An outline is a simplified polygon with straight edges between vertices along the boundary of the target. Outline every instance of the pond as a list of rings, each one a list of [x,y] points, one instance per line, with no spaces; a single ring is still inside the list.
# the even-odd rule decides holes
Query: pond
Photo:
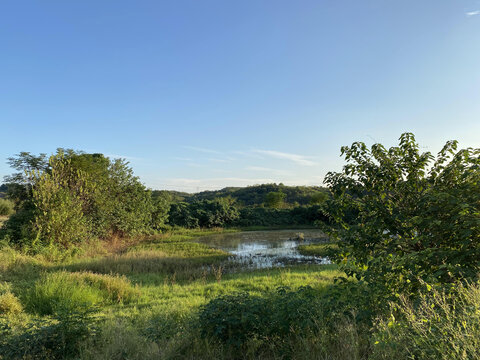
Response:
[[[235,233],[215,234],[199,238],[198,242],[227,251],[233,255],[228,261],[229,265],[238,266],[242,268],[256,269],[278,267],[282,267],[286,265],[303,264],[328,264],[331,262],[326,258],[303,255],[298,252],[298,246],[323,242],[327,240],[324,233],[316,229],[298,230],[251,231]]]

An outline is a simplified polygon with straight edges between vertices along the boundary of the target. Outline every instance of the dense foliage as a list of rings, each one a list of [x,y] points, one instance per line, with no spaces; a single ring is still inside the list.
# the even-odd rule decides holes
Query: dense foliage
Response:
[[[222,198],[221,199],[197,201],[190,204],[183,202],[172,204],[169,213],[169,223],[172,225],[180,226],[188,228],[194,228],[201,227],[206,228],[227,226],[232,225],[239,216],[238,210],[231,198]]]
[[[0,216],[7,216],[12,214],[14,209],[14,205],[13,202],[9,201],[10,200],[0,198]]]
[[[273,192],[280,192],[285,194],[284,202],[288,206],[293,206],[315,204],[319,204],[318,199],[319,193],[328,194],[328,189],[317,186],[287,186],[283,184],[263,184],[240,188],[236,187],[228,187],[220,190],[210,191],[203,191],[195,194],[191,194],[174,191],[167,191],[172,195],[172,199],[176,202],[180,202],[184,201],[189,203],[201,200],[213,200],[218,198],[231,197],[240,207],[259,206],[265,204],[267,195]],[[161,191],[153,191],[154,195]]]
[[[316,205],[315,206],[303,207],[297,207],[290,209],[281,209],[258,207],[248,207],[240,210],[240,215],[236,223],[239,226],[245,227],[258,226],[281,226],[304,225],[313,225],[317,221],[327,221],[328,219],[324,214],[323,206]]]
[[[47,165],[40,161],[34,162],[36,166],[41,163],[41,167],[31,170],[32,166],[23,164],[33,162],[31,154],[21,153],[18,160],[13,161],[18,167],[25,166],[25,175],[15,174],[9,178],[15,192],[10,195],[16,202],[17,212],[5,223],[5,232],[12,242],[33,245],[44,245],[53,244],[65,246],[94,237],[108,237],[114,235],[132,235],[150,232],[154,206],[149,193],[123,160],[111,160],[100,154],[88,154],[60,149],[57,154],[50,157]]]
[[[229,345],[239,346],[254,338],[265,339],[275,337],[285,337],[294,332],[305,333],[316,329],[316,321],[321,315],[319,292],[309,287],[304,287],[292,292],[289,288],[279,288],[276,293],[272,293],[269,297],[252,296],[246,293],[241,293],[219,297],[213,300],[203,307],[200,313],[199,322],[203,336],[211,336]]]
[[[285,197],[286,199],[286,194],[280,191],[278,192],[269,192],[265,197],[265,204],[267,207],[274,208],[280,208],[284,207]]]
[[[412,133],[405,133],[400,138],[399,146],[388,149],[377,143],[369,149],[364,143],[356,142],[350,147],[343,147],[342,152],[347,162],[342,173],[329,173],[325,181],[331,188],[335,198],[329,203],[330,215],[337,225],[330,234],[340,240],[341,253],[338,259],[347,274],[366,281],[372,285],[383,287],[394,293],[402,290],[415,292],[420,278],[432,283],[446,283],[461,279],[475,279],[480,268],[480,149],[466,149],[457,151],[457,142],[449,141],[435,158],[428,152],[421,153]]]
[[[1,186],[4,194],[14,202],[15,212],[4,225],[2,232],[11,242],[29,246],[60,245],[64,247],[93,238],[109,238],[113,236],[128,236],[163,231],[169,227],[202,228],[237,226],[258,226],[311,225],[316,221],[325,220],[321,208],[328,197],[327,191],[319,187],[289,187],[282,184],[270,184],[239,188],[226,188],[222,190],[190,194],[173,191],[148,191],[133,174],[127,163],[120,159],[112,160],[100,154],[88,154],[71,150],[58,149],[57,153],[49,158],[45,154],[33,155],[25,151],[9,159],[9,163],[17,172],[4,178],[7,183]],[[9,215],[14,211],[2,200],[0,210]]]

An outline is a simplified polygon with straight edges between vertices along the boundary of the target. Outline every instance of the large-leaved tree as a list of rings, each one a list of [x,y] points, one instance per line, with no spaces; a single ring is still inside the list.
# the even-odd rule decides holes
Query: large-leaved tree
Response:
[[[480,269],[480,149],[469,148],[457,151],[457,141],[449,141],[435,157],[429,152],[421,152],[413,134],[405,132],[400,138],[399,145],[388,149],[379,143],[368,148],[363,142],[356,142],[349,146],[342,147],[341,152],[347,163],[340,173],[327,173],[325,181],[335,195],[328,205],[329,215],[335,224],[330,234],[339,241],[341,252],[337,259],[347,274],[394,293],[401,290],[415,292],[420,279],[442,284],[451,283],[459,279],[473,280]]]

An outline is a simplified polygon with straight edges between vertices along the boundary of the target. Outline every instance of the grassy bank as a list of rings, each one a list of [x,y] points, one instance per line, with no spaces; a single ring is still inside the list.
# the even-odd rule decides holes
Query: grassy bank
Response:
[[[85,359],[112,359],[135,358],[134,352],[141,354],[136,358],[146,358],[159,356],[175,358],[175,354],[193,338],[197,343],[201,337],[191,326],[201,307],[217,297],[240,292],[259,297],[267,296],[281,286],[293,290],[309,285],[319,291],[333,283],[333,279],[341,274],[334,266],[301,266],[266,270],[226,272],[222,261],[230,254],[195,242],[196,237],[224,231],[223,230],[180,230],[161,235],[134,239],[113,239],[107,242],[92,242],[67,253],[57,253],[47,250],[35,255],[27,255],[6,246],[0,251],[0,315],[2,323],[9,327],[10,355],[2,359],[15,358],[15,349],[24,346],[29,352],[28,344],[20,341],[26,337],[33,344],[44,341],[44,337],[51,333],[46,330],[64,323],[61,317],[66,311],[70,314],[84,313],[88,309],[94,309],[93,316],[98,336],[89,340],[80,341],[76,350]],[[183,354],[196,354],[198,349],[209,345],[202,343],[196,348],[190,348]],[[53,356],[47,352],[37,358]],[[217,352],[222,347],[215,346]]]
[[[339,250],[339,248],[337,244],[331,243],[318,243],[316,244],[302,245],[298,246],[298,250],[300,254],[305,255],[323,257],[328,257],[330,256]]]

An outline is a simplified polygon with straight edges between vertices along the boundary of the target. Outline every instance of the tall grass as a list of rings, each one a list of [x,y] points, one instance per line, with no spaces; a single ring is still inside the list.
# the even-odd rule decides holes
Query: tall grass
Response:
[[[79,273],[58,272],[47,274],[35,283],[33,287],[25,296],[25,302],[28,310],[41,315],[48,315],[57,313],[59,311],[79,311],[83,309],[97,305],[119,302],[129,302],[135,300],[139,295],[139,291],[131,285],[127,279],[122,277],[105,275],[101,275],[90,273]]]
[[[390,317],[380,320],[374,335],[375,347],[372,359],[458,359],[471,360],[480,359],[480,284],[474,284],[464,285],[460,283],[454,294],[428,287],[429,291],[422,293],[419,303],[413,303],[405,297],[401,297],[399,302],[391,305],[392,311]]]

